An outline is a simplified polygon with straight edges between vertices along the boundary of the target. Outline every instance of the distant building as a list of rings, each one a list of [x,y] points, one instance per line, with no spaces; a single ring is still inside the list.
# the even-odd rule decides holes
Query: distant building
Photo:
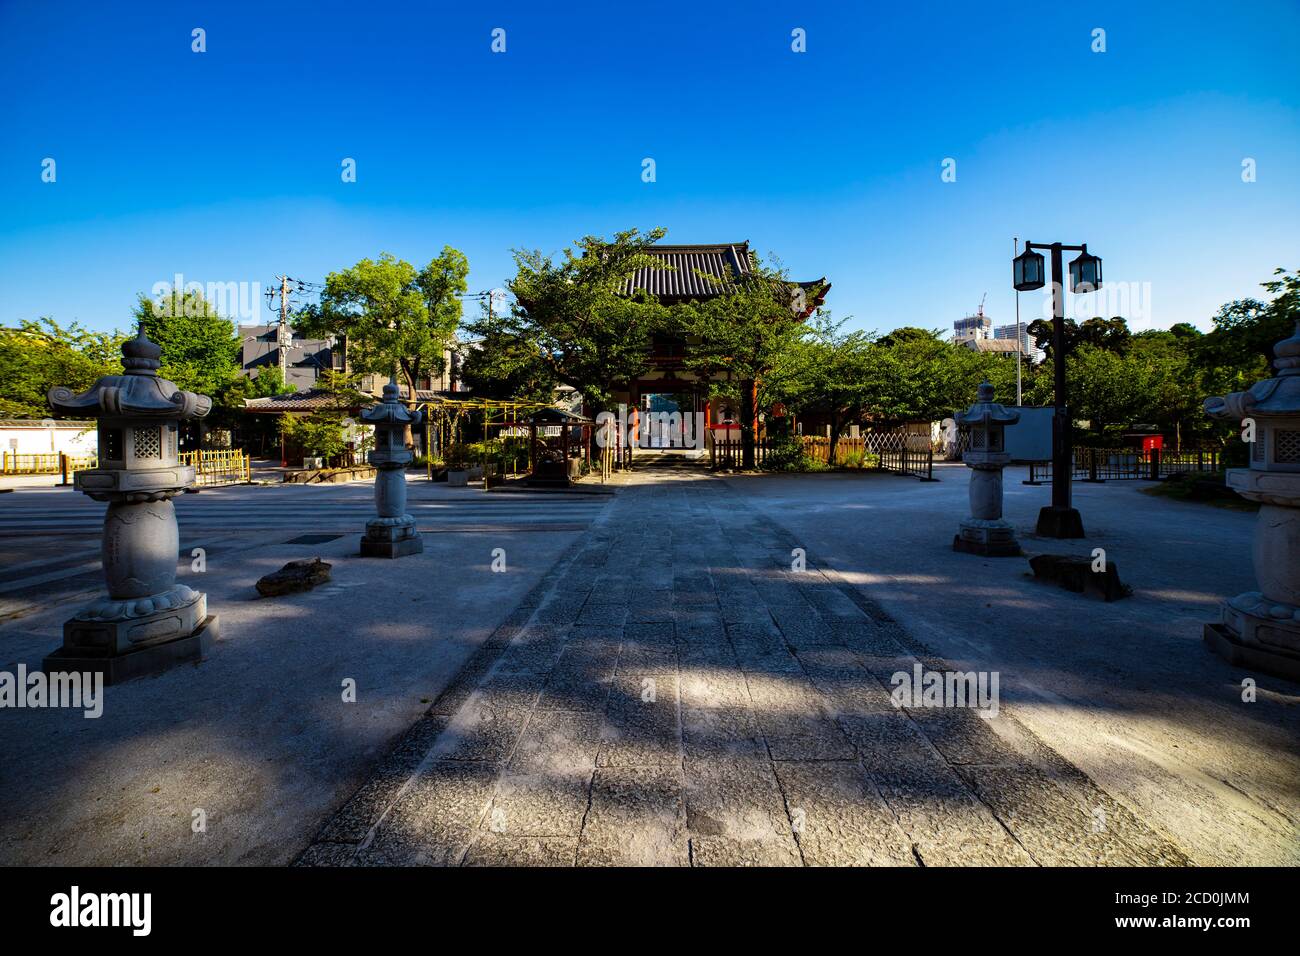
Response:
[[[242,340],[242,374],[254,379],[263,369],[283,367],[285,383],[300,392],[308,391],[314,388],[323,370],[342,368],[342,356],[332,339],[312,339],[302,338],[290,332],[281,343],[279,323],[268,325],[245,325],[237,327]]]
[[[992,320],[983,314],[982,305],[976,315],[967,316],[953,322],[954,332],[953,341],[960,344],[970,340],[982,340],[992,338]]]
[[[1021,351],[1032,359],[1037,358],[1037,351],[1034,341],[1027,331],[1027,323],[1021,322],[997,327],[994,330],[994,339],[999,340],[1009,340],[1014,343],[1017,337],[1017,326],[1019,330],[1020,345]]]

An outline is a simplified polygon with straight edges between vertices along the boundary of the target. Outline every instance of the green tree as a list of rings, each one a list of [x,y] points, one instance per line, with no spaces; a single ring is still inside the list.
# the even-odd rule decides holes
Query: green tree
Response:
[[[952,415],[955,410],[966,407],[974,400],[978,385],[987,378],[994,386],[996,394],[1005,401],[1014,397],[1015,358],[1004,354],[977,352],[960,344],[944,340],[940,332],[907,328],[896,330],[881,338],[878,360],[882,382],[874,409],[875,417],[885,421],[935,421]]]
[[[828,462],[836,465],[839,439],[850,424],[859,421],[869,409],[879,404],[882,381],[880,355],[881,351],[869,334],[861,331],[843,331],[844,321],[835,322],[828,311],[818,310],[800,337],[792,341],[786,351],[775,360],[766,380],[775,393],[793,410],[806,411],[816,409],[824,411],[830,419],[831,431]]]
[[[303,449],[309,456],[326,458],[328,464],[339,458],[347,448],[346,419],[372,400],[358,389],[358,376],[332,370],[324,370],[316,386],[327,396],[326,404],[309,415],[299,416],[287,414],[280,417],[279,426],[283,436]]]
[[[123,337],[119,332],[91,332],[75,322],[65,328],[48,316],[35,320],[22,320],[17,328],[0,328],[0,417],[29,418],[44,418],[52,415],[46,395],[51,388],[61,386],[83,392],[102,376],[122,373],[120,350]]]
[[[234,323],[220,315],[199,291],[173,291],[155,301],[140,293],[133,316],[150,339],[159,345],[162,351],[159,374],[184,390],[198,392],[212,397],[220,404],[224,404],[224,394],[239,374],[241,345]]]
[[[1080,323],[1068,317],[1063,320],[1066,356],[1073,353],[1076,347],[1085,344],[1098,348],[1118,353],[1125,352],[1132,337],[1125,318],[1117,316],[1108,319],[1093,317]],[[1026,332],[1034,341],[1037,348],[1042,351],[1047,361],[1051,361],[1053,353],[1053,321],[1048,319],[1037,319],[1026,326]]]
[[[589,235],[564,250],[559,261],[538,251],[515,251],[516,274],[507,285],[515,300],[507,313],[473,323],[469,329],[481,337],[474,373],[506,382],[513,378],[542,387],[549,380],[572,387],[581,395],[590,414],[611,409],[615,386],[638,377],[647,369],[653,337],[667,326],[668,310],[644,294],[629,295],[628,287],[638,269],[660,267],[660,261],[646,252],[665,232],[656,228],[644,234],[634,229],[617,233],[611,241]]]
[[[1115,316],[1109,319],[1094,317],[1086,320],[1079,324],[1073,345],[1087,345],[1121,354],[1127,352],[1132,336],[1124,317]]]
[[[1140,356],[1124,355],[1091,345],[1086,344],[1078,346],[1067,359],[1067,374],[1071,411],[1075,416],[1090,419],[1092,429],[1101,435],[1111,426],[1126,426],[1145,416],[1152,407],[1152,371]]]
[[[376,260],[365,258],[350,268],[328,274],[319,304],[300,310],[293,324],[305,336],[345,338],[349,370],[384,375],[399,374],[413,399],[421,378],[443,372],[445,351],[450,347],[463,310],[459,294],[467,290],[468,261],[463,254],[449,245],[422,270],[385,252]]]
[[[1130,356],[1145,372],[1146,408],[1142,413],[1143,419],[1174,431],[1174,450],[1181,450],[1185,436],[1190,432],[1206,431],[1210,424],[1201,407],[1203,398],[1199,376],[1193,365],[1191,349],[1200,333],[1191,334],[1177,326],[1167,330],[1146,331],[1132,336]]]
[[[485,332],[481,340],[460,345],[460,380],[474,397],[530,401],[548,404],[552,401],[557,382],[550,366],[543,361],[539,353],[515,336],[494,329]]]
[[[798,306],[803,300],[798,286],[787,279],[784,274],[755,262],[752,271],[720,296],[701,302],[693,302],[676,310],[677,320],[689,343],[685,365],[710,384],[712,393],[730,395],[740,402],[742,468],[754,468],[754,425],[758,385],[805,334]]]

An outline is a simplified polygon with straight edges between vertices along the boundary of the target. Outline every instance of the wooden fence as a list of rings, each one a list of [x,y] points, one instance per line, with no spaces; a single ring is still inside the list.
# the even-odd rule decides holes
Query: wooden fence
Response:
[[[715,435],[708,441],[710,452],[710,467],[715,470],[720,469],[737,469],[743,466],[743,445],[738,428],[722,430],[721,437]],[[770,440],[765,436],[757,435],[754,441],[754,455],[755,467],[761,468],[770,451]]]
[[[933,480],[933,450],[929,436],[901,429],[894,429],[886,431],[869,432],[857,437],[841,437],[836,443],[836,459],[839,466],[882,470],[916,477],[926,480]],[[817,460],[830,464],[830,439],[822,436],[803,436],[804,452]]]
[[[1220,451],[1212,449],[1176,452],[1162,449],[1143,450],[1132,448],[1108,448],[1074,447],[1071,480],[1098,482],[1109,480],[1161,480],[1172,475],[1190,472],[1217,472],[1220,468]],[[1052,462],[1030,462],[1030,477],[1024,484],[1039,484],[1052,480]]]

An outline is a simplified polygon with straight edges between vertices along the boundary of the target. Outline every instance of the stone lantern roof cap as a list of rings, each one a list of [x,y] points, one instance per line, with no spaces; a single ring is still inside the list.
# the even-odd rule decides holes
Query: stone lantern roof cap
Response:
[[[1207,415],[1218,419],[1239,420],[1248,417],[1287,417],[1300,416],[1300,321],[1294,333],[1274,346],[1276,377],[1257,382],[1245,391],[1231,393],[1225,396],[1207,398],[1203,406]]]
[[[418,410],[410,410],[401,402],[397,385],[391,381],[384,386],[382,400],[359,413],[362,420],[371,424],[417,425],[422,421],[423,413]]]
[[[160,364],[161,348],[147,338],[141,323],[136,337],[122,344],[124,374],[101,377],[88,391],[78,394],[65,387],[56,387],[49,390],[47,398],[56,413],[77,416],[134,416],[159,419],[184,419],[205,417],[212,408],[212,400],[208,396],[181,390],[173,383],[156,375]]]
[[[1020,420],[1020,413],[1009,410],[1002,405],[994,401],[994,386],[986,380],[979,385],[977,391],[977,400],[968,410],[955,412],[954,419],[959,426],[981,426],[986,428],[994,424],[1004,426],[1014,424]]]

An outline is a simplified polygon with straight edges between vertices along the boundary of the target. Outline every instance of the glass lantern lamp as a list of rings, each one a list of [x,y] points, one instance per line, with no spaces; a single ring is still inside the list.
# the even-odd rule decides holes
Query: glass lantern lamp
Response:
[[[1032,291],[1043,288],[1045,284],[1045,261],[1042,255],[1027,248],[1024,252],[1013,259],[1013,288],[1018,291]]]
[[[1088,294],[1102,287],[1102,264],[1100,258],[1089,254],[1085,243],[1079,256],[1069,263],[1069,271],[1071,292],[1075,294]]]

